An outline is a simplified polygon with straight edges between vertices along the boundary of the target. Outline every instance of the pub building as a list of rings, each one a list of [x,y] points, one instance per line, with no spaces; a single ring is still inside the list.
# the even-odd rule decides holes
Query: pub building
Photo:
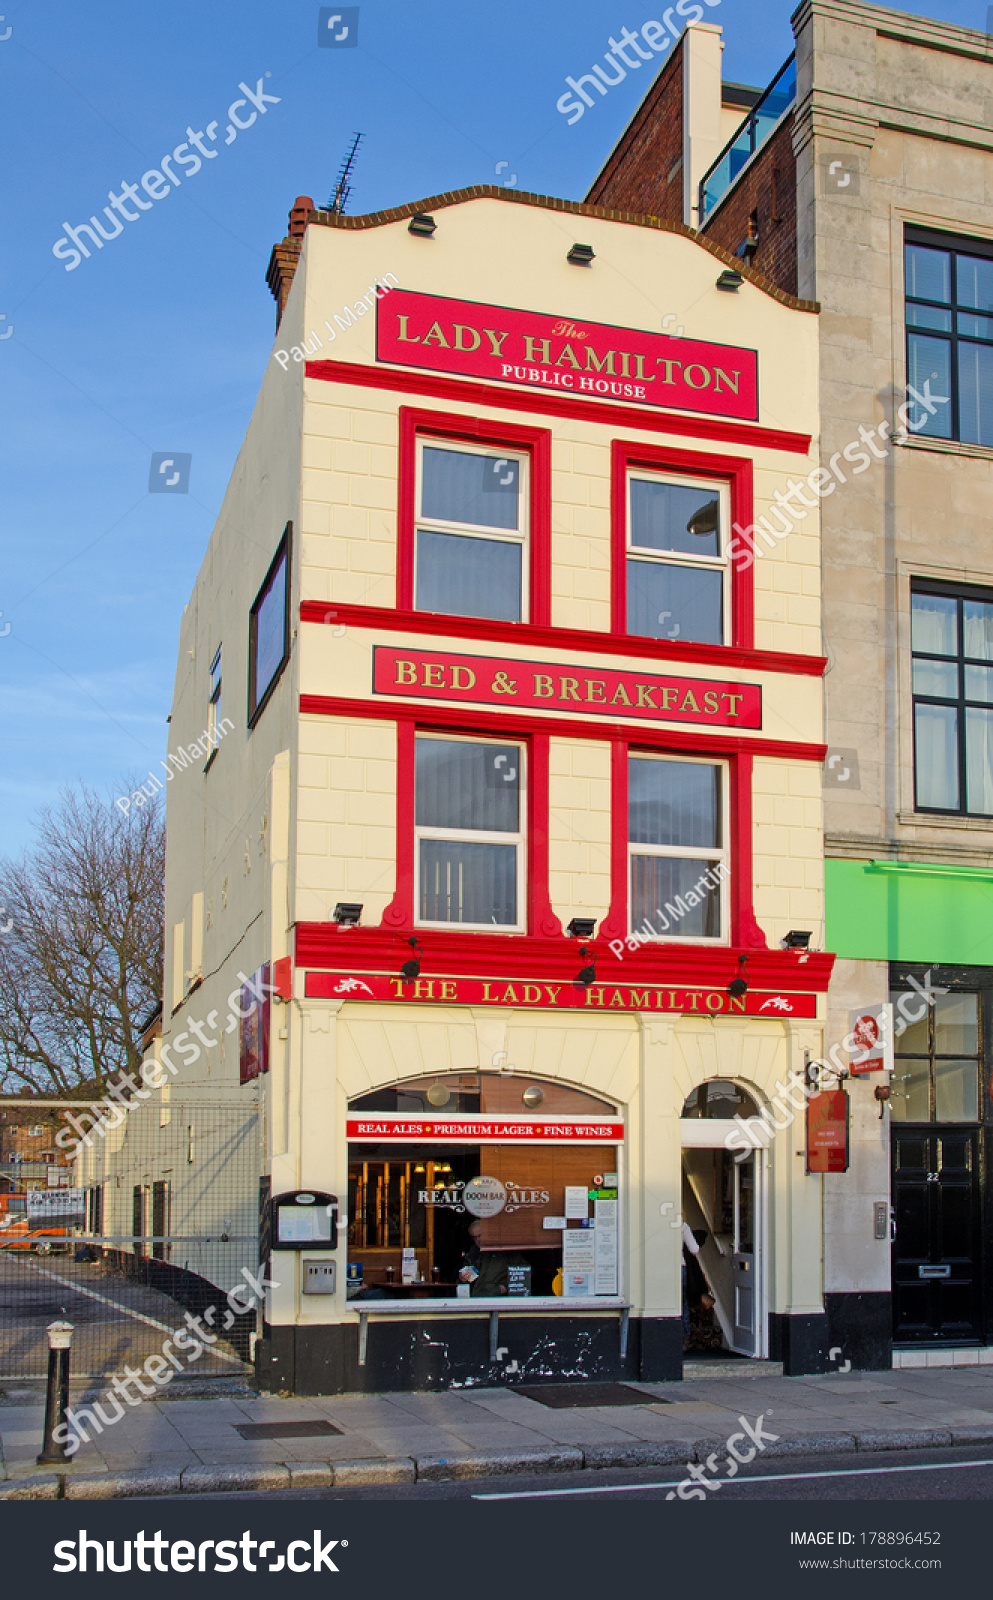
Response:
[[[237,721],[203,767],[168,785],[166,1043],[255,973],[273,990],[250,1050],[224,1039],[171,1090],[262,1100],[266,1137],[262,1213],[271,1276],[256,1357],[264,1388],[311,1393],[605,1377],[678,1378],[683,1366],[683,1221],[704,1240],[698,1260],[716,1302],[704,1333],[711,1345],[806,1372],[823,1366],[821,1178],[800,1111],[770,1116],[765,1137],[741,1137],[821,1053],[823,1003],[833,958],[823,952],[818,502],[758,561],[738,559],[775,494],[816,467],[817,306],[784,294],[681,225],[485,186],[358,218],[326,214],[301,197],[268,268],[279,324],[261,393],[181,629],[171,743],[192,739],[208,713]],[[671,306],[694,306],[692,330],[664,333]]]

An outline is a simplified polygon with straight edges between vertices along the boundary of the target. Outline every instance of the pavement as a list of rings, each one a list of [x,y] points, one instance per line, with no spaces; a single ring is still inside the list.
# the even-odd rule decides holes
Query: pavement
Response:
[[[121,1418],[91,1435],[68,1464],[38,1466],[45,1406],[42,1386],[6,1386],[0,1399],[0,1499],[100,1499],[150,1495],[353,1487],[704,1462],[747,1424],[761,1423],[764,1457],[868,1454],[993,1444],[993,1369],[977,1365],[786,1378],[775,1368],[743,1363],[739,1369],[692,1375],[680,1383],[626,1384],[636,1403],[555,1408],[515,1391],[512,1386],[455,1391],[353,1394],[311,1398],[258,1395],[243,1379],[185,1388],[180,1381],[133,1408],[104,1403],[105,1416]],[[76,1412],[101,1397],[95,1389],[71,1395]],[[269,1437],[244,1437],[238,1429],[269,1423]]]

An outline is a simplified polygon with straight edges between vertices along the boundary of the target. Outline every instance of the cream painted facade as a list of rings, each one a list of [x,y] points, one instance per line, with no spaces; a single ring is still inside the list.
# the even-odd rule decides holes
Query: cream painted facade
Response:
[[[211,661],[222,648],[222,712],[236,723],[213,757],[168,783],[166,1057],[197,1019],[218,1031],[239,976],[290,957],[291,998],[272,1003],[268,1073],[239,1086],[236,1030],[177,1071],[171,1094],[263,1101],[270,1192],[323,1191],[340,1197],[341,1225],[336,1260],[336,1294],[304,1296],[295,1253],[278,1253],[258,1357],[265,1384],[304,1391],[500,1380],[484,1351],[487,1318],[498,1310],[501,1342],[522,1365],[543,1327],[567,1364],[586,1339],[589,1375],[615,1370],[675,1377],[682,1361],[680,1250],[682,1106],[702,1082],[735,1082],[761,1109],[820,1052],[829,959],[779,948],[791,928],[819,929],[823,920],[821,752],[819,541],[816,513],[754,566],[754,644],[702,647],[612,633],[611,447],[618,440],[694,463],[683,471],[720,479],[731,457],[754,475],[753,520],[788,476],[803,478],[818,462],[816,311],[748,283],[735,295],[715,288],[727,260],[680,231],[513,192],[481,190],[426,203],[438,226],[429,240],[408,231],[413,206],[372,218],[311,218],[250,427],[182,625],[169,747],[189,743],[204,724]],[[618,1161],[620,1269],[616,1294],[584,1299],[348,1301],[349,1102],[420,1080],[498,1072],[501,1061],[516,1081],[593,1095],[625,1128]],[[758,351],[760,405],[756,423],[557,396],[539,407],[533,390],[377,362],[375,323],[391,315],[392,278],[406,291],[656,334],[668,305],[694,302],[710,343]],[[397,610],[404,414],[413,408],[425,438],[547,429],[550,436],[548,623],[491,626]],[[412,726],[521,743],[535,787],[544,771],[548,809],[528,821],[526,934],[434,930],[405,903],[402,833],[413,830],[402,730]],[[618,869],[617,752],[627,739],[638,749],[713,760],[725,776],[730,921],[719,940],[669,942],[617,958],[608,938],[624,940],[625,865]],[[568,713],[371,692],[375,649],[484,657],[512,672],[544,667],[761,687],[761,728],[614,717],[592,706],[571,726]],[[822,1178],[805,1173],[802,1111],[759,1156],[761,1289],[754,1354],[776,1353],[802,1371],[809,1330],[823,1315]],[[341,970],[396,979],[411,935],[420,939],[423,982],[451,973],[451,990],[475,976],[571,983],[578,957],[564,930],[573,917],[595,918],[596,984],[565,1006],[350,998],[313,992]],[[287,524],[291,525],[289,655],[262,714],[246,728],[248,617]],[[744,969],[752,997],[806,994],[812,1016],[733,1015],[726,985]],[[448,1352],[442,1369],[421,1370],[411,1354],[420,1332]],[[338,903],[362,903],[360,926],[338,927],[331,918]],[[565,260],[577,237],[595,250],[592,268]],[[334,326],[344,302],[357,307],[352,326]],[[303,360],[334,365],[305,375]]]

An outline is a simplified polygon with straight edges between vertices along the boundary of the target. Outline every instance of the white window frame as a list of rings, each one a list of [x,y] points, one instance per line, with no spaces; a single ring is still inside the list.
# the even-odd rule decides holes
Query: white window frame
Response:
[[[730,941],[730,897],[728,892],[730,879],[729,815],[729,766],[727,761],[716,758],[695,758],[662,752],[629,750],[628,760],[660,761],[716,767],[720,774],[720,797],[721,843],[718,847],[633,844],[628,837],[627,862],[628,929],[630,933],[637,932],[647,943],[727,945]],[[712,861],[713,865],[724,864],[726,875],[721,878],[722,891],[720,899],[720,933],[716,936],[660,933],[649,936],[633,926],[632,862],[634,858],[648,856]],[[629,814],[624,820],[625,832],[630,833]]]
[[[414,924],[420,928],[462,931],[483,931],[503,933],[525,933],[527,924],[526,882],[527,748],[524,740],[482,738],[441,732],[417,732],[415,740],[414,851]],[[476,746],[512,746],[518,750],[519,806],[519,827],[516,833],[426,826],[416,824],[416,764],[418,743],[431,740],[463,743]],[[446,921],[421,918],[419,909],[421,904],[421,868],[420,845],[422,839],[455,842],[489,843],[515,847],[517,852],[517,921],[513,923]]]
[[[731,567],[728,552],[730,527],[730,486],[727,481],[685,475],[628,465],[625,492],[625,603],[628,590],[628,571],[632,560],[661,565],[678,566],[720,571],[723,575],[722,592],[721,645],[729,644],[731,637]],[[633,525],[631,484],[635,480],[698,489],[717,495],[719,502],[719,524],[718,533],[720,552],[719,556],[687,555],[678,552],[658,551],[633,544]],[[626,622],[626,633],[632,637],[629,618]],[[659,637],[668,637],[664,631]]]
[[[414,608],[419,610],[417,594],[419,549],[419,538],[421,530],[471,538],[483,538],[521,546],[521,622],[530,621],[530,556],[531,540],[530,517],[530,456],[528,452],[512,449],[504,450],[499,444],[468,444],[461,441],[419,433],[417,440],[413,574],[414,588]],[[423,458],[425,448],[435,448],[483,457],[493,456],[515,462],[518,468],[518,529],[510,530],[431,518],[421,515],[423,484]]]

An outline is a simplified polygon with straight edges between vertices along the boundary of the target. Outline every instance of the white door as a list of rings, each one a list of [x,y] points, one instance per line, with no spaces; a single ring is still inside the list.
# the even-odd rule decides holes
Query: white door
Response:
[[[733,1299],[733,1348],[738,1354],[757,1355],[757,1328],[759,1297],[756,1274],[758,1258],[757,1244],[759,1219],[757,1213],[756,1159],[753,1152],[744,1160],[733,1165],[733,1244],[732,1267]]]

